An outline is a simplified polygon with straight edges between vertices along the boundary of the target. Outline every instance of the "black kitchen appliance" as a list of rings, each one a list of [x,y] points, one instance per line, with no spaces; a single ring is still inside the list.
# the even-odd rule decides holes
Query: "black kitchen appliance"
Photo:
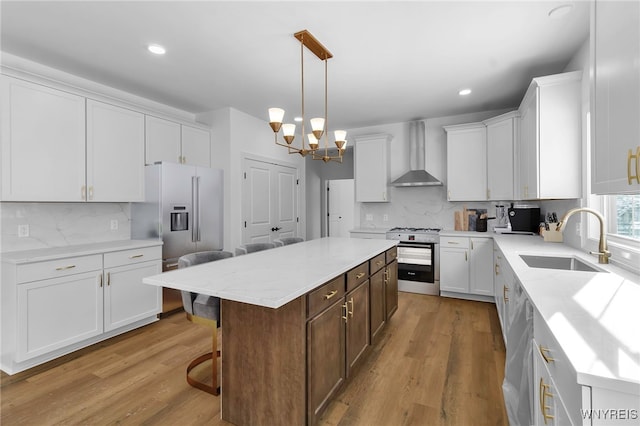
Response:
[[[508,214],[511,225],[512,232],[524,232],[528,233],[530,232],[536,234],[539,232],[540,215],[540,208],[534,205],[516,204],[508,209]]]

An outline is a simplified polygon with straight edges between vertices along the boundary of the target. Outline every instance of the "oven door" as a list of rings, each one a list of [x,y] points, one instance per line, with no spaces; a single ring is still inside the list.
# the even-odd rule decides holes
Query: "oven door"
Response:
[[[434,283],[434,244],[430,243],[400,243],[397,248],[398,272],[398,280],[416,281],[419,282]]]

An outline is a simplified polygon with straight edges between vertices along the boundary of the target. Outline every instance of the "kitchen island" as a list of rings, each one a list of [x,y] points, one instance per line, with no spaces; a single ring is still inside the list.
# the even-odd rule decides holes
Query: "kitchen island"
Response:
[[[374,308],[372,286],[376,276],[384,277],[388,302],[393,300],[393,291],[397,295],[397,273],[395,267],[395,241],[371,239],[323,238],[169,272],[143,279],[148,284],[201,293],[221,298],[221,321],[223,328],[221,399],[223,420],[239,425],[284,424],[298,425],[315,423],[333,395],[353,372],[370,345],[369,317]],[[393,312],[393,307],[386,309],[386,320]]]

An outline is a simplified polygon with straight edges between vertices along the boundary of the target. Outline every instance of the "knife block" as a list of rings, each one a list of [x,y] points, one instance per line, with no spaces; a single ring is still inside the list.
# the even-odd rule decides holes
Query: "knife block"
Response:
[[[545,242],[563,242],[563,236],[562,232],[556,231],[557,223],[549,223],[549,230],[541,229],[541,234]]]

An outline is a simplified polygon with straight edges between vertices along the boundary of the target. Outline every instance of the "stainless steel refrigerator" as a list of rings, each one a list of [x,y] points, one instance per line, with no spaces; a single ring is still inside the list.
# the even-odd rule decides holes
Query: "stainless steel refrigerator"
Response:
[[[145,203],[132,203],[132,238],[157,238],[163,240],[163,271],[176,269],[179,257],[188,253],[211,250],[223,250],[223,174],[222,170],[166,162],[145,166]],[[182,306],[178,291],[163,288],[163,313]]]

